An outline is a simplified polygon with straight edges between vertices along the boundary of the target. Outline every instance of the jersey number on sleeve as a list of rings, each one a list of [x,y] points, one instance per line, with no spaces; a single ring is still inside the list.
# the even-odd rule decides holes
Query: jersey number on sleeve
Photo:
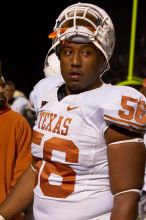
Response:
[[[122,106],[124,110],[119,110],[118,114],[119,114],[120,117],[124,119],[129,120],[135,119],[135,121],[141,124],[142,124],[146,123],[146,113],[145,115],[146,107],[146,103],[142,100],[135,99],[127,96],[123,96],[121,102],[121,106]]]

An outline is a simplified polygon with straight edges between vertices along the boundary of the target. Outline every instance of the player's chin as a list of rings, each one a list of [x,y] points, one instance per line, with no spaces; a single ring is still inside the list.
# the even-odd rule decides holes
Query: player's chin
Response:
[[[72,93],[73,94],[77,94],[81,92],[82,92],[83,89],[81,83],[78,81],[68,81],[70,82],[66,82],[66,84],[69,89]]]

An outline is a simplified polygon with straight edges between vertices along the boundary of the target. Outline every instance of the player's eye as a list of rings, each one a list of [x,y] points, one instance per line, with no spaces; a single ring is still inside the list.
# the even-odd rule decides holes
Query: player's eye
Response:
[[[81,51],[81,54],[85,56],[90,55],[92,53],[90,51],[85,49],[86,50]]]
[[[70,56],[72,54],[72,50],[68,48],[64,48],[62,52],[63,52],[64,55]]]

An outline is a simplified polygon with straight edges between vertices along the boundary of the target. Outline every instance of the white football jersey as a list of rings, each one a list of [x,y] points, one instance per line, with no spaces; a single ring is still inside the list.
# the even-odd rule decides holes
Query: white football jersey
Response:
[[[36,85],[32,94],[34,105],[38,115],[36,123],[33,130],[32,155],[38,159],[40,158],[36,166],[38,173],[36,184],[34,191],[34,216],[36,220],[49,220],[47,219],[55,220],[59,219],[64,220],[91,220],[106,219],[99,216],[109,216],[113,206],[113,196],[110,191],[108,170],[107,153],[107,146],[105,142],[104,133],[108,126],[112,123],[132,129],[141,131],[145,129],[146,119],[144,115],[145,97],[133,88],[120,86],[115,86],[103,84],[102,87],[78,94],[65,96],[61,101],[58,101],[57,92],[60,85],[64,83],[62,80],[56,80],[47,78],[42,80]]]

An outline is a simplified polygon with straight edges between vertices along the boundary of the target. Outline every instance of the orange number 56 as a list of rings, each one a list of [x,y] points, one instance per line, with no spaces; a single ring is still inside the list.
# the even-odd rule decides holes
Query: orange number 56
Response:
[[[146,104],[144,100],[140,100],[132,98],[127,96],[123,96],[121,100],[121,106],[122,106],[124,110],[119,110],[118,115],[122,118],[128,120],[136,119],[135,120],[135,121],[142,124],[146,123]],[[132,104],[136,103],[135,104],[135,105]]]

